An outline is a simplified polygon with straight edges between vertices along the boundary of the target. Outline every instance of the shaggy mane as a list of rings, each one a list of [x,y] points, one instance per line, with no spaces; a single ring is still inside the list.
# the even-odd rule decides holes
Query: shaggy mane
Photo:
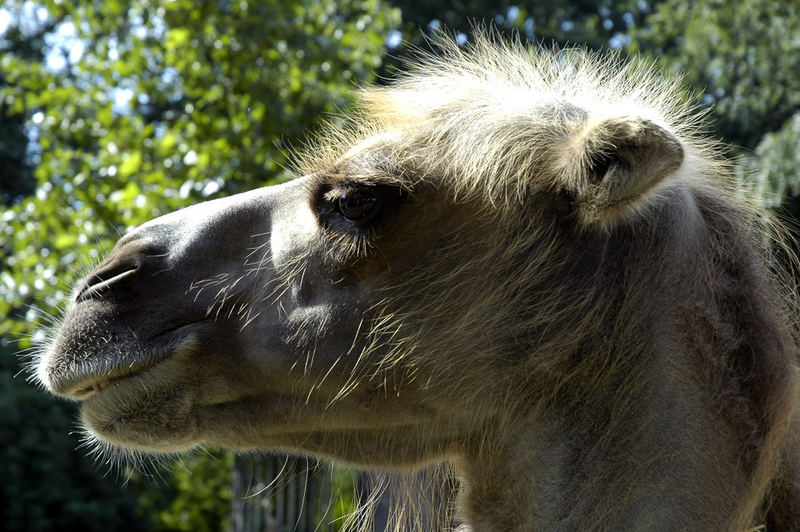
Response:
[[[472,41],[463,47],[442,34],[432,39],[440,55],[420,52],[390,86],[362,88],[356,108],[342,123],[330,123],[310,148],[297,156],[298,174],[313,174],[335,169],[344,161],[378,148],[388,151],[385,155],[401,172],[396,172],[412,182],[433,180],[451,192],[456,200],[487,202],[493,209],[512,210],[532,191],[559,190],[558,174],[553,173],[554,155],[564,151],[590,127],[610,117],[630,116],[650,120],[679,138],[697,175],[727,174],[726,164],[719,156],[719,144],[701,137],[705,113],[699,110],[677,77],[664,78],[651,63],[641,59],[629,60],[618,53],[591,52],[580,48],[558,49],[527,48],[518,41],[507,42],[489,31],[477,31]]]

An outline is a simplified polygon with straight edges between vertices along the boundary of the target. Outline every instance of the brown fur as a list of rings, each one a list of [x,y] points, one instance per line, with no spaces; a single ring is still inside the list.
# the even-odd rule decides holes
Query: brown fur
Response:
[[[462,519],[477,531],[656,529],[742,530],[764,524],[779,530],[799,527],[794,411],[797,400],[797,305],[780,259],[790,256],[762,212],[740,198],[712,144],[697,134],[698,120],[676,82],[659,78],[651,69],[579,52],[531,51],[481,35],[467,52],[445,39],[442,58],[427,58],[391,87],[365,90],[362,109],[343,127],[332,127],[298,164],[308,176],[276,189],[222,200],[150,223],[122,241],[99,271],[129,259],[134,242],[155,240],[175,255],[170,287],[182,280],[195,301],[168,300],[188,316],[200,305],[211,318],[191,322],[168,359],[148,354],[146,370],[95,396],[86,390],[103,375],[119,375],[116,363],[97,362],[110,351],[94,339],[101,333],[70,318],[40,361],[40,379],[58,394],[87,397],[83,420],[99,438],[139,450],[177,449],[204,440],[235,448],[269,447],[307,452],[370,467],[407,469],[449,459],[461,481]],[[120,359],[136,358],[119,316],[145,299],[124,299],[122,286],[103,296],[90,282],[73,314],[102,318],[120,335]],[[340,198],[366,190],[378,195],[382,210],[377,222],[358,228],[336,211]],[[93,346],[85,375],[67,367],[79,344]],[[129,383],[137,378],[152,384],[146,398]],[[251,246],[231,236],[243,226],[255,241]],[[147,322],[136,330],[162,331]],[[168,297],[153,289],[154,301]]]

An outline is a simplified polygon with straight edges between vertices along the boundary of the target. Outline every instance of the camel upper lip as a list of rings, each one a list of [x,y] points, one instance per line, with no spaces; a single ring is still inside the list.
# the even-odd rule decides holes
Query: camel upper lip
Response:
[[[121,374],[114,376],[105,376],[97,379],[81,381],[73,386],[67,391],[62,393],[78,400],[85,400],[95,395],[102,393],[113,384],[119,381],[138,375],[153,366],[149,366],[128,374]]]
[[[105,360],[101,358],[94,363],[90,363],[83,366],[66,370],[54,370],[53,365],[47,368],[49,388],[58,395],[81,401],[101,393],[114,384],[140,375],[172,357],[177,347],[183,344],[191,337],[184,329],[205,320],[198,320],[165,329],[152,337],[161,339],[166,335],[172,335],[172,339],[159,341],[157,346],[142,346],[142,352],[140,356],[126,364],[121,364],[112,358]]]
[[[100,364],[87,367],[49,379],[50,386],[53,392],[62,396],[81,401],[103,392],[111,386],[117,383],[140,375],[170,358],[173,349],[166,349],[162,352],[157,354],[149,354],[129,366],[114,366],[106,364]]]

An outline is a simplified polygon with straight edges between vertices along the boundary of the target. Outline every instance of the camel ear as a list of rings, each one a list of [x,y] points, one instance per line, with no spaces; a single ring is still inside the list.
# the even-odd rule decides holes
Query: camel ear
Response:
[[[665,179],[677,171],[683,162],[684,151],[680,142],[673,134],[650,120],[639,118],[614,118],[604,120],[589,128],[571,147],[579,152],[570,154],[568,187],[584,221],[589,223],[606,221],[631,211],[644,202]]]

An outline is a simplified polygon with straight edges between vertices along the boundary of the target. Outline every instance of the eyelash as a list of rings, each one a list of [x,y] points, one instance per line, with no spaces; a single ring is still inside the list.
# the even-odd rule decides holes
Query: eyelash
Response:
[[[368,256],[376,244],[380,225],[388,210],[403,199],[404,193],[395,187],[372,184],[350,184],[344,183],[322,188],[318,193],[318,214],[320,225],[324,230],[326,253],[339,263]],[[375,197],[377,202],[375,213],[371,213],[363,224],[349,219],[341,211],[340,203],[346,194],[358,195],[366,190]]]

